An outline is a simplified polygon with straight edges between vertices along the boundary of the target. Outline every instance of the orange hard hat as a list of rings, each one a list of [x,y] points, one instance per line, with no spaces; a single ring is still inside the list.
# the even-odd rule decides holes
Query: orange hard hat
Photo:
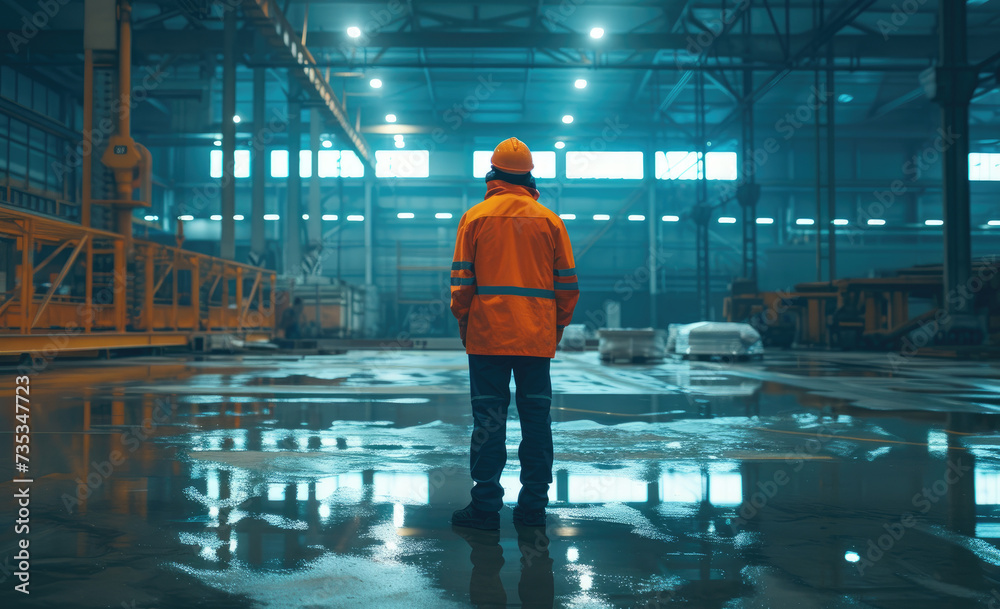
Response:
[[[533,169],[533,165],[531,153],[526,144],[514,137],[511,137],[498,145],[495,149],[491,159],[491,164],[502,171],[512,174],[527,174]]]

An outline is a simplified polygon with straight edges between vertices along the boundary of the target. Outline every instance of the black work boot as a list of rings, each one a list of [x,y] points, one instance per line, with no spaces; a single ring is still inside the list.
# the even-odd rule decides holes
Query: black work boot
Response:
[[[513,522],[516,524],[531,527],[544,527],[546,524],[546,514],[544,509],[525,509],[518,505],[513,508]]]
[[[478,510],[471,503],[463,509],[454,512],[451,521],[453,525],[484,530],[499,530],[499,514],[495,512],[490,512]]]

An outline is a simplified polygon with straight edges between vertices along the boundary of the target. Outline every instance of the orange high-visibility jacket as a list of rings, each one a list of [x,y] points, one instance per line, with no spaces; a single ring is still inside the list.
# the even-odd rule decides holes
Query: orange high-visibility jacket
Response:
[[[537,201],[538,190],[501,181],[489,181],[486,199],[465,212],[459,224],[451,278],[451,310],[457,319],[468,354],[554,357],[556,348],[556,330],[569,324],[579,296],[573,253],[564,223],[557,215]]]

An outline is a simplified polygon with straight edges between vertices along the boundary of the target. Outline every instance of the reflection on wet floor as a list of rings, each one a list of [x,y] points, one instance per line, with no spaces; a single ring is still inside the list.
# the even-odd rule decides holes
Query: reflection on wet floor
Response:
[[[9,575],[0,595],[23,606],[56,607],[738,607],[988,607],[1000,600],[1000,419],[993,415],[997,387],[988,366],[976,365],[983,375],[948,376],[953,364],[926,365],[923,360],[897,370],[841,354],[779,354],[759,364],[677,363],[631,367],[602,367],[590,353],[563,357],[553,365],[555,460],[549,525],[544,529],[515,529],[505,508],[498,535],[450,527],[450,511],[467,503],[470,413],[463,355],[445,352],[381,355],[366,353],[286,359],[222,358],[188,362],[153,358],[84,368],[56,367],[32,379],[36,396],[32,445],[36,480],[32,493],[32,596],[14,598]],[[502,476],[508,506],[519,490],[516,458]],[[507,438],[512,456],[521,437],[514,420]],[[5,530],[0,561],[16,552]],[[0,450],[11,451],[11,433],[0,434]]]

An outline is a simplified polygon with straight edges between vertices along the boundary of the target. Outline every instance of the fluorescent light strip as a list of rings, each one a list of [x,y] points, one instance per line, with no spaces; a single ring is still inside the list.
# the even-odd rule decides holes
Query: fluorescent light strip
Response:
[[[796,225],[803,226],[811,226],[815,224],[815,220],[810,218],[797,218],[796,221]]]
[[[873,219],[875,218],[867,220],[867,224],[870,226],[882,226],[886,224],[886,221],[883,219]]]
[[[593,215],[593,220],[598,221],[605,221],[610,220],[610,215],[604,214],[597,214]]]
[[[453,217],[452,213],[446,212],[439,212],[435,214],[435,218],[438,219],[450,219]]]
[[[357,222],[364,221],[364,216],[362,215],[348,215],[346,219],[351,222]]]
[[[849,220],[845,219],[834,219],[832,223],[836,226],[846,226],[850,224]]]
[[[568,213],[564,214],[560,214],[560,218],[564,220],[574,220],[576,219],[576,215],[571,213]]]
[[[774,219],[773,218],[765,217],[759,217],[757,218],[756,219],[756,224],[765,225],[770,225],[774,223]]]
[[[944,223],[944,221],[939,219],[927,219],[929,220],[925,220],[924,224],[927,226],[942,226]]]
[[[645,216],[643,215],[635,214],[633,215],[629,215],[628,218],[629,221],[637,222],[641,222],[645,220]]]
[[[736,222],[736,218],[734,217],[722,217],[718,218],[718,223],[723,224],[735,224]]]
[[[280,216],[277,214],[265,214],[263,217],[264,220],[273,221],[279,220]]]
[[[397,218],[400,219],[413,219],[414,217],[414,213],[410,212],[401,212],[397,213]]]
[[[324,221],[337,221],[338,219],[338,215],[334,214],[323,214],[320,218]]]
[[[679,220],[679,216],[673,215],[666,215],[662,217],[662,221],[665,222],[678,222]]]

